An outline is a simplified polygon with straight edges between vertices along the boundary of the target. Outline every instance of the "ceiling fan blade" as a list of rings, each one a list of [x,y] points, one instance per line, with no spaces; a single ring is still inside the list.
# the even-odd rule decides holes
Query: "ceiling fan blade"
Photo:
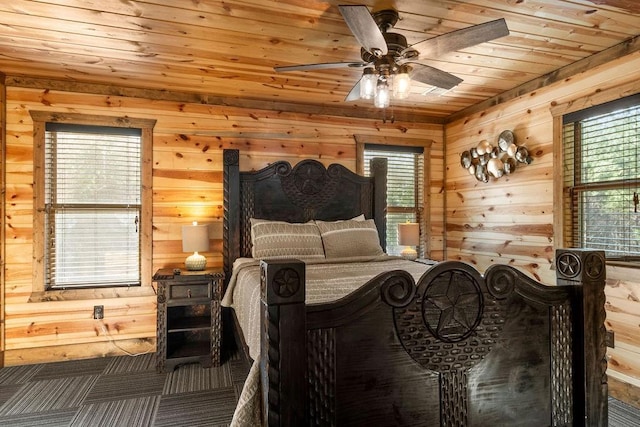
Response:
[[[349,67],[357,68],[365,66],[369,64],[362,62],[335,62],[331,63],[323,63],[307,64],[288,66],[280,66],[274,67],[275,72],[303,71],[334,68]]]
[[[345,99],[345,101],[352,101],[356,100],[360,98],[360,87],[361,79],[359,79],[355,85],[352,88],[348,94]]]
[[[339,9],[343,17],[349,28],[363,48],[375,56],[382,56],[388,53],[387,45],[383,35],[367,7],[363,5],[338,5]]]
[[[441,55],[449,52],[456,51],[485,42],[487,42],[502,37],[507,36],[509,32],[505,19],[500,19],[457,30],[419,42],[409,47],[404,51],[411,49],[420,52],[419,58],[437,58]]]
[[[427,65],[415,62],[411,63],[413,69],[410,73],[410,79],[433,86],[439,87],[445,89],[450,89],[462,82],[462,79],[454,75]]]

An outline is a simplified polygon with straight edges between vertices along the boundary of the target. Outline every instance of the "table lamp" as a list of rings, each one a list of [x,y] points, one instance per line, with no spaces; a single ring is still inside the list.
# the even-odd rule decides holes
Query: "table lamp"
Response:
[[[206,258],[198,253],[209,250],[209,240],[208,225],[198,225],[197,221],[194,221],[192,225],[182,227],[182,242],[183,252],[193,252],[193,254],[187,257],[185,261],[185,266],[188,270],[197,271],[204,270],[206,265]]]
[[[401,253],[402,257],[409,260],[413,260],[417,259],[417,253],[413,246],[419,245],[420,235],[419,223],[398,223],[398,244],[405,247]]]

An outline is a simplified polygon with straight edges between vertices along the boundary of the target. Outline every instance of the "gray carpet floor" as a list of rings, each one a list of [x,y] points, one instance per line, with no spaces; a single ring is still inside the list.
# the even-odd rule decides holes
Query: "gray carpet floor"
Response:
[[[227,357],[221,367],[203,368],[198,364],[181,365],[172,372],[160,374],[155,371],[155,357],[152,353],[135,357],[125,356],[13,367],[0,368],[0,426],[14,427],[53,426],[128,426],[226,426],[230,423],[237,400],[249,368],[247,361],[237,356]]]
[[[640,427],[640,409],[610,397],[609,400],[609,427]]]
[[[198,364],[183,365],[176,368],[173,372],[160,374],[155,371],[155,356],[150,354],[133,357],[126,356],[1,368],[0,373],[0,426],[23,427],[46,426],[56,427],[67,426],[124,426],[128,427],[141,426],[206,426],[211,427],[229,425],[243,383],[249,369],[249,363],[235,352],[223,356],[224,362],[221,367],[203,368]],[[640,410],[617,400],[610,398],[609,413],[609,427],[640,427]]]

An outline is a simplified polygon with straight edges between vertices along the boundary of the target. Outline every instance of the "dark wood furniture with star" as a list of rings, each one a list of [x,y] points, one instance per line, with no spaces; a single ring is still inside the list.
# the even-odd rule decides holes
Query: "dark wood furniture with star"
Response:
[[[473,266],[455,261],[438,262],[416,283],[405,271],[391,271],[381,274],[348,296],[332,303],[305,305],[305,263],[293,260],[262,261],[262,345],[260,355],[262,398],[266,424],[273,426],[302,425],[414,425],[425,426],[510,425],[528,426],[557,425],[607,425],[607,394],[604,293],[605,259],[602,251],[556,250],[557,286],[542,285],[510,265],[493,265],[481,275]],[[386,165],[382,162],[372,166],[373,178],[359,177],[342,167],[325,167],[309,159],[294,166],[280,161],[258,172],[239,172],[238,150],[224,150],[224,267],[228,275],[235,257],[251,255],[249,217],[297,222],[349,218],[362,213],[378,222],[383,248],[386,177]],[[340,206],[338,215],[332,207]]]
[[[220,302],[224,275],[221,269],[209,269],[202,271],[194,271],[180,270],[180,274],[175,274],[173,269],[159,269],[152,279],[157,282],[157,336],[156,367],[158,372],[170,371],[180,364],[199,362],[203,367],[220,366],[221,331],[221,309]]]

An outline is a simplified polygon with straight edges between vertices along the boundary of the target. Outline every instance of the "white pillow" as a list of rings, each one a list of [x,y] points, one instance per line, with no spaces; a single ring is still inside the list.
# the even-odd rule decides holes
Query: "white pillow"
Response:
[[[325,258],[336,258],[358,256],[376,256],[384,254],[380,244],[378,232],[373,218],[367,220],[350,220],[330,222],[319,221],[315,221],[320,231],[324,248]]]
[[[251,218],[252,257],[258,259],[273,259],[296,258],[303,260],[308,259],[325,259],[322,240],[317,226],[313,222],[303,223],[290,223],[282,221],[273,221]]]

